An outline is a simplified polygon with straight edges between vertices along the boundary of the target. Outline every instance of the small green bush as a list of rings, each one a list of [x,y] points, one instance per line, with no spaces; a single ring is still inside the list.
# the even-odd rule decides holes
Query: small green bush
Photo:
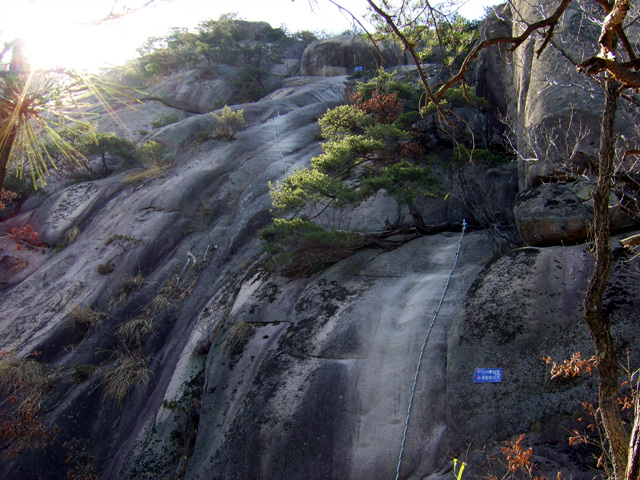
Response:
[[[407,100],[414,99],[417,90],[407,82],[396,80],[397,71],[389,73],[385,72],[384,68],[380,67],[377,72],[376,76],[365,82],[360,82],[355,85],[355,90],[362,95],[362,100],[369,100],[375,91],[385,94],[397,93],[398,97]]]
[[[357,133],[362,133],[365,126],[370,125],[372,121],[367,114],[351,105],[343,105],[328,110],[318,121],[321,128],[323,138],[329,139],[333,136]]]
[[[150,123],[151,128],[156,129],[165,126],[176,123],[181,120],[178,115],[174,113],[172,114],[162,115],[162,114],[158,116],[155,120]]]
[[[166,148],[159,143],[153,140],[149,140],[142,145],[136,152],[139,159],[142,163],[148,166],[158,164],[162,161],[163,157],[166,153]]]
[[[245,122],[243,114],[244,110],[240,109],[234,112],[231,108],[225,105],[220,115],[212,113],[210,114],[213,120],[212,138],[225,139],[231,141],[240,130]]]
[[[401,129],[405,129],[409,128],[421,118],[420,112],[413,110],[415,111],[409,111],[402,114],[400,116],[395,123],[396,126]]]

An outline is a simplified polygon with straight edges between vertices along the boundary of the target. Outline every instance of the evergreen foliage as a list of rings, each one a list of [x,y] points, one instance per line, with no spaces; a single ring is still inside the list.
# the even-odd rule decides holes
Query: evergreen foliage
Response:
[[[342,105],[327,111],[319,120],[319,124],[324,138],[330,138],[337,135],[352,133],[363,133],[365,127],[371,123],[371,119],[365,112],[350,105]]]
[[[65,172],[73,177],[79,178],[78,168],[82,167],[95,178],[106,177],[109,173],[107,162],[107,157],[118,158],[124,161],[130,161],[136,158],[136,147],[130,142],[113,132],[98,132],[96,123],[87,124],[81,123],[61,128],[59,135],[69,146],[73,147],[74,156],[69,156],[68,147],[61,147],[57,144],[52,142],[46,142],[45,147],[58,166]],[[90,161],[99,159],[102,166],[101,172],[92,167]]]
[[[391,94],[395,93],[398,97],[408,101],[415,100],[420,94],[415,87],[406,81],[397,80],[397,71],[387,72],[381,67],[376,71],[376,76],[366,81],[358,82],[353,86],[355,93],[361,96],[362,101],[370,100],[374,92],[379,92],[385,94]]]
[[[151,128],[158,128],[172,124],[177,123],[180,119],[178,114],[173,114],[159,115],[156,119],[150,123]]]
[[[240,109],[234,112],[231,108],[225,105],[220,115],[212,113],[210,114],[213,120],[212,136],[213,138],[224,139],[231,141],[240,130],[245,123],[244,116],[244,109]]]
[[[272,226],[261,230],[260,234],[266,252],[272,255],[271,267],[284,265],[282,273],[287,276],[307,276],[320,271],[330,265],[349,256],[363,239],[360,235],[339,231],[329,231],[313,223],[301,218],[296,218],[289,220],[275,218]]]
[[[510,161],[509,159],[502,155],[496,154],[484,149],[475,149],[471,150],[461,145],[454,147],[454,155],[452,160],[454,164],[463,164],[469,162],[473,164],[480,163],[487,165],[498,165],[506,163]]]
[[[452,108],[468,106],[475,108],[484,109],[488,108],[489,105],[486,99],[477,96],[463,87],[451,88],[446,91],[439,103],[440,107]],[[436,109],[434,104],[430,103],[424,111],[426,113],[433,113]]]
[[[354,207],[382,189],[397,201],[398,205],[412,205],[420,195],[433,195],[438,189],[438,180],[431,175],[426,165],[404,154],[413,141],[411,134],[401,129],[394,123],[403,112],[404,104],[399,95],[409,96],[404,84],[395,80],[395,74],[388,74],[381,70],[377,76],[365,83],[356,84],[348,95],[352,103],[328,110],[319,120],[322,136],[326,140],[322,145],[323,153],[311,159],[310,166],[297,169],[283,180],[270,185],[274,213],[283,216],[293,215],[293,219],[275,218],[273,227],[262,232],[266,250],[273,255],[291,262],[287,268],[296,271],[313,270],[302,259],[314,257],[313,265],[323,265],[322,254],[331,259],[353,249],[351,233],[339,232],[330,233],[316,223],[327,210]],[[411,208],[413,214],[417,209]]]
[[[323,153],[311,159],[311,167],[297,169],[282,181],[270,185],[274,209],[279,213],[294,212],[300,213],[311,203],[322,205],[321,209],[329,206],[339,208],[356,205],[379,190],[384,189],[401,204],[413,201],[418,193],[431,194],[435,192],[437,182],[429,175],[427,167],[402,158],[401,146],[412,141],[410,134],[391,123],[396,115],[390,116],[378,115],[376,111],[365,111],[360,102],[352,105],[343,105],[329,110],[319,120],[322,135],[327,141],[322,144]],[[394,75],[380,71],[379,76],[366,83],[356,85],[355,90],[359,95],[357,102],[367,95],[371,101],[376,95],[396,98],[396,89],[403,84],[394,81]]]
[[[463,60],[479,37],[478,22],[472,22],[459,15],[455,15],[452,19],[440,20],[434,28],[419,29],[417,34],[421,41],[423,47],[420,53],[420,57],[424,63],[441,63],[446,67],[451,69],[458,68]]]

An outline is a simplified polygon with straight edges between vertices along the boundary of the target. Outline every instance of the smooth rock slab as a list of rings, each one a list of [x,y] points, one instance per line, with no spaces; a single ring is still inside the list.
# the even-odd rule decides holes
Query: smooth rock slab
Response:
[[[208,362],[203,403],[194,453],[185,478],[193,480],[209,478],[296,479],[385,479],[394,477],[408,403],[420,349],[452,267],[460,235],[455,233],[419,238],[391,252],[367,251],[349,258],[308,282],[302,291],[294,287],[299,281],[282,284],[282,280],[263,278],[261,287],[252,275],[233,304],[234,316],[251,320],[255,330],[238,352],[226,352],[213,345]],[[464,238],[460,260],[441,310],[429,338],[420,375],[402,468],[403,475],[415,478],[437,471],[447,463],[446,445],[441,442],[447,427],[445,411],[447,330],[461,307],[458,301],[493,250],[486,234],[478,231]],[[269,329],[269,320],[283,322],[284,328]],[[279,304],[280,309],[269,308],[268,304]]]

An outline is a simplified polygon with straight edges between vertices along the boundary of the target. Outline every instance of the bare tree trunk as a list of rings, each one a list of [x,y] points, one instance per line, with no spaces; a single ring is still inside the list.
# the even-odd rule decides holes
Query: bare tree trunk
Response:
[[[428,230],[423,218],[416,206],[413,202],[408,202],[408,208],[410,213],[414,221],[415,226],[419,232],[424,233]]]
[[[17,133],[15,125],[12,127],[7,127],[10,129],[5,138],[0,138],[0,192],[2,191],[5,181],[9,162],[15,139]],[[9,120],[0,120],[0,132],[4,133],[4,126],[2,126],[2,121],[11,121]]]
[[[594,193],[594,241],[593,252],[595,263],[593,272],[588,285],[583,304],[583,318],[587,325],[595,347],[599,377],[599,409],[604,428],[609,441],[615,476],[615,480],[621,480],[625,478],[629,445],[628,436],[624,428],[618,406],[619,371],[609,317],[603,310],[603,299],[609,277],[612,260],[612,254],[610,244],[609,217],[608,211],[615,152],[614,124],[620,90],[620,84],[612,79],[607,82],[605,89],[605,104],[601,126],[598,179]]]
[[[8,166],[11,156],[13,148],[18,132],[18,128],[16,124],[17,114],[16,110],[18,103],[18,98],[15,98],[13,104],[3,104],[0,113],[0,192],[1,192],[6,178]],[[4,88],[3,97],[9,96],[13,92],[19,92],[22,90],[16,87],[20,83],[17,76],[28,67],[23,43],[20,39],[13,41],[12,50],[12,54],[10,64],[10,70],[15,72],[16,78],[7,80],[4,84],[0,84],[0,88]]]
[[[629,444],[627,469],[625,474],[626,480],[638,480],[640,477],[640,438],[639,440],[640,432],[640,399],[637,394],[634,403],[634,421],[630,437]],[[636,392],[639,390],[636,387]]]

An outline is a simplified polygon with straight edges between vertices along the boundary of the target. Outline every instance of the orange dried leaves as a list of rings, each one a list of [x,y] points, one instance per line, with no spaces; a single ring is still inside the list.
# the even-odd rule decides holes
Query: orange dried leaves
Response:
[[[1,210],[7,207],[9,203],[11,203],[17,196],[18,195],[14,192],[3,189],[1,190],[0,191],[0,210]]]
[[[562,363],[554,362],[550,356],[542,359],[548,364],[552,364],[551,371],[551,378],[555,378],[562,377],[566,378],[579,376],[583,372],[592,375],[594,367],[597,367],[597,361],[595,355],[588,359],[583,359],[580,352],[575,352],[570,359],[565,359]]]
[[[502,447],[502,451],[507,461],[507,465],[510,472],[514,472],[521,470],[529,476],[531,476],[533,466],[530,459],[533,452],[532,446],[525,450],[521,444],[525,434],[521,434],[516,440],[505,442],[506,446]]]
[[[347,92],[348,101],[358,109],[372,116],[377,123],[381,123],[390,124],[397,120],[404,110],[404,103],[395,92],[391,93],[385,93],[377,89],[371,93],[371,97],[366,100],[360,92]]]

